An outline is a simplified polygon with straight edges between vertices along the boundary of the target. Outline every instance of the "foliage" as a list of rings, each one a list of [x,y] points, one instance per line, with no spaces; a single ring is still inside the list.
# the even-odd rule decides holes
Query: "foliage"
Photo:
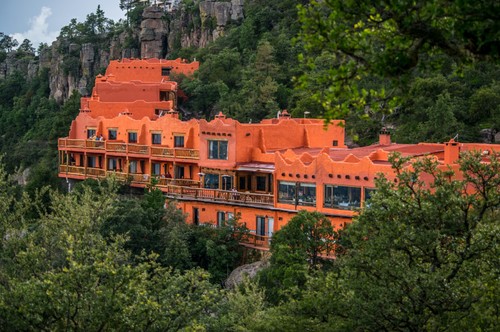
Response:
[[[498,309],[498,256],[498,209],[500,205],[500,183],[498,154],[491,155],[491,164],[482,163],[483,156],[479,153],[461,155],[460,170],[463,174],[463,179],[452,179],[453,171],[439,166],[437,160],[425,158],[413,162],[411,169],[406,166],[409,159],[394,156],[392,160],[397,174],[398,183],[381,178],[377,186],[378,190],[370,200],[370,205],[340,234],[338,256],[334,270],[310,282],[300,303],[294,303],[289,310],[294,310],[301,316],[312,317],[321,323],[322,330],[475,330],[494,331],[499,325]]]
[[[321,256],[333,253],[334,245],[334,230],[329,219],[317,212],[300,211],[297,216],[293,217],[289,222],[273,235],[273,239],[271,243],[271,254],[270,267],[264,270],[260,275],[261,284],[266,287],[268,301],[275,303],[290,298],[298,298],[301,289],[305,284],[311,272],[328,269],[330,263]]]
[[[208,281],[208,274],[201,270],[191,270],[184,273],[175,272],[158,264],[154,255],[144,256],[134,265],[129,252],[124,249],[126,238],[114,235],[108,242],[98,233],[104,223],[115,211],[116,194],[112,184],[95,191],[86,186],[68,195],[52,193],[52,207],[33,221],[23,218],[22,210],[38,202],[25,199],[18,202],[7,199],[7,193],[3,191],[4,171],[0,166],[1,225],[0,280],[0,323],[5,330],[58,330],[63,329],[106,330],[110,329],[129,330],[176,330],[210,325],[222,293]]]
[[[327,119],[343,117],[353,111],[362,112],[367,107],[384,112],[393,110],[400,102],[400,97],[404,96],[404,86],[414,73],[431,71],[441,68],[451,60],[460,66],[464,63],[478,59],[499,60],[498,37],[498,4],[487,1],[479,1],[473,3],[441,1],[393,1],[389,3],[382,1],[334,1],[313,1],[307,6],[300,6],[300,19],[303,24],[300,39],[305,51],[301,57],[303,63],[309,71],[317,71],[316,57],[327,54],[334,58],[330,68],[311,77],[307,73],[301,77],[301,84],[305,89],[319,85],[327,85],[327,90],[313,90],[314,98],[324,106]],[[384,83],[367,89],[366,81],[374,79]]]

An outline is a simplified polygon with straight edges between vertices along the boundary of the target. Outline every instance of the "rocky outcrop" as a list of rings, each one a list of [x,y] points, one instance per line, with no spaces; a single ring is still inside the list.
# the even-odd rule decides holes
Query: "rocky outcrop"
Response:
[[[189,4],[185,4],[168,13],[156,5],[148,7],[144,10],[140,29],[132,29],[128,28],[110,38],[106,36],[97,36],[98,42],[81,44],[73,43],[60,37],[38,55],[32,54],[20,54],[14,51],[9,53],[4,61],[0,63],[0,79],[3,79],[15,72],[20,71],[29,78],[33,78],[44,69],[49,69],[49,82],[50,94],[58,103],[62,103],[69,98],[74,90],[84,95],[89,95],[95,76],[107,67],[111,59],[128,58],[163,58],[178,49],[191,47],[198,48],[204,47],[224,34],[229,23],[243,19],[243,0],[219,1],[208,0],[204,1],[195,1]]]
[[[141,31],[139,36],[141,47],[141,58],[163,58],[166,41],[167,30],[165,22],[162,18],[164,14],[163,10],[157,6],[146,7],[143,13],[143,19],[141,23]]]
[[[174,50],[179,47],[187,48],[191,47],[200,48],[205,47],[211,42],[224,35],[227,25],[232,21],[237,21],[243,19],[243,0],[233,0],[230,2],[224,2],[209,0],[199,2],[198,6],[192,7],[182,7],[177,11],[177,15],[170,21],[168,36],[168,50]]]
[[[258,272],[269,266],[269,262],[267,258],[263,260],[259,261],[253,263],[240,266],[231,272],[231,273],[225,282],[225,287],[229,289],[233,289],[238,285],[246,278],[254,278]]]

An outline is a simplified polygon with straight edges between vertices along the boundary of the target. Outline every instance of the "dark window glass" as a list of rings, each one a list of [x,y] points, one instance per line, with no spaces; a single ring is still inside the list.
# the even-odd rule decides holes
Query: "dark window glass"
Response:
[[[208,147],[209,149],[208,154],[208,158],[211,159],[220,159],[227,160],[228,154],[228,141],[210,140],[208,142]]]
[[[217,225],[220,227],[224,225],[225,223],[225,212],[219,211],[217,213]]]
[[[137,132],[128,132],[128,142],[131,143],[137,143]]]
[[[325,186],[325,192],[324,207],[330,207],[339,209],[352,210],[360,207],[361,197],[361,188],[356,187],[326,185]]]
[[[184,147],[184,136],[174,136],[174,147]]]
[[[265,224],[265,217],[259,216],[257,217],[256,218],[256,234],[260,236],[264,236],[266,235]]]
[[[108,140],[116,140],[117,138],[117,130],[113,129],[109,129],[108,132]]]
[[[161,164],[159,163],[152,163],[152,175],[160,175],[161,171]]]
[[[233,187],[233,177],[229,175],[222,175],[222,189],[225,190],[231,190]]]
[[[219,175],[217,174],[205,174],[204,179],[204,186],[205,188],[214,189],[219,189]]]
[[[368,206],[370,205],[369,201],[374,193],[376,192],[376,189],[372,188],[365,188],[364,191],[364,196],[365,206],[369,207]]]
[[[152,144],[159,144],[157,145],[161,144],[161,138],[162,140],[161,133],[152,133]]]
[[[87,129],[87,137],[88,139],[92,138],[96,136],[96,129]]]
[[[170,67],[162,67],[161,72],[163,77],[164,76],[169,76],[170,74],[170,70],[171,72],[172,67],[168,66]]]
[[[265,176],[257,176],[256,179],[256,186],[257,186],[256,190],[259,191],[266,191],[266,181],[267,177]]]
[[[291,204],[295,204],[296,196],[296,187],[297,187],[295,182],[287,182],[281,181],[279,182],[278,191],[278,202],[282,203]]]

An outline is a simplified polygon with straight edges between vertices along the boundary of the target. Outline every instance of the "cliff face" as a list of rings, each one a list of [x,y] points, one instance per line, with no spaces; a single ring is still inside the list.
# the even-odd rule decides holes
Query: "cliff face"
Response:
[[[188,5],[181,4],[178,8],[170,12],[165,12],[162,7],[152,6],[145,8],[140,26],[135,29],[124,31],[118,34],[106,36],[99,36],[99,43],[74,43],[60,37],[48,48],[44,50],[36,57],[32,54],[19,57],[15,51],[8,54],[7,58],[0,65],[0,80],[16,71],[20,71],[28,77],[32,78],[45,68],[49,68],[50,84],[50,94],[57,102],[62,103],[69,98],[74,90],[84,95],[90,94],[95,76],[106,68],[111,59],[128,58],[149,58],[153,57],[164,58],[179,48],[193,47],[198,48],[203,47],[223,35],[227,26],[231,22],[237,22],[243,20],[243,0],[233,0],[229,2],[210,1],[196,1]]]

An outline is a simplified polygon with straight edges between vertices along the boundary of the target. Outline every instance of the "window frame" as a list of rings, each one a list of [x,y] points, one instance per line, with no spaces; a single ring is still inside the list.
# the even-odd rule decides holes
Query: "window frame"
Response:
[[[208,154],[207,152],[208,159],[215,160],[228,160],[228,146],[229,148],[228,140],[209,140],[211,139],[207,140]],[[224,150],[221,149],[221,145],[225,145],[225,155],[224,157],[224,153],[220,153]],[[216,144],[216,148],[211,147]]]
[[[154,145],[161,145],[162,143],[162,133],[160,132],[151,132],[151,144]],[[155,139],[155,138],[159,138],[159,142]]]
[[[131,144],[136,144],[138,141],[138,132],[136,131],[128,131],[127,134],[127,142]],[[131,140],[131,135],[135,135],[135,140]]]

